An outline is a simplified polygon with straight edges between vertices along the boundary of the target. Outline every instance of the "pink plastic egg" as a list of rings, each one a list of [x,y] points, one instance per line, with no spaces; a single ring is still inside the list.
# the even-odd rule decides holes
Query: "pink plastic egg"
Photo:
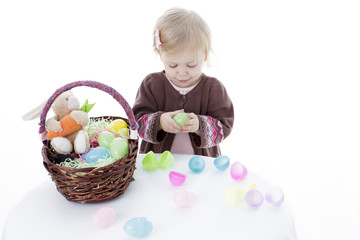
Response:
[[[113,208],[106,206],[102,206],[104,207],[100,207],[94,214],[92,219],[95,226],[102,229],[106,228],[110,226],[114,223],[115,219],[116,216],[115,211]]]
[[[183,174],[178,172],[172,171],[169,174],[169,179],[172,185],[177,186],[179,186],[183,184],[186,179],[186,175]]]
[[[248,172],[245,166],[243,166],[240,162],[236,162],[231,165],[230,172],[231,177],[236,180],[242,180],[247,176]]]
[[[191,207],[196,203],[197,199],[198,198],[196,193],[193,191],[189,190],[185,190],[181,189],[176,191],[173,196],[173,199],[176,205],[181,208],[187,208]]]

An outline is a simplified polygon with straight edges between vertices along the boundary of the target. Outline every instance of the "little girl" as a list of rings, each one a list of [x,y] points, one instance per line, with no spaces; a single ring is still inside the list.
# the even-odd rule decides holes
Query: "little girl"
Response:
[[[146,76],[139,88],[133,108],[134,113],[139,125],[138,131],[142,141],[139,153],[145,153],[151,150],[156,153],[161,153],[166,150],[176,153],[201,155],[215,157],[221,155],[219,145],[230,133],[233,125],[234,117],[233,105],[222,83],[215,78],[207,76],[202,72],[203,65],[206,61],[211,48],[211,41],[210,30],[202,18],[195,12],[177,8],[173,8],[166,11],[158,20],[154,29],[153,45],[155,50],[159,55],[164,65],[164,71],[150,74]],[[181,128],[172,118],[179,112],[186,112],[190,120],[184,122],[185,126]]]

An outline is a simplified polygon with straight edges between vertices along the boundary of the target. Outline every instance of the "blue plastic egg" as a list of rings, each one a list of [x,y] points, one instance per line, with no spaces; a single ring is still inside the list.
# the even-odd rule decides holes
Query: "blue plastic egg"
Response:
[[[144,217],[136,217],[131,219],[126,222],[123,229],[124,229],[125,233],[126,233],[131,236],[137,238],[144,238],[148,236],[152,231],[153,230],[153,226],[151,222],[147,219]]]
[[[228,156],[220,156],[216,158],[215,158],[214,162],[214,166],[219,170],[221,171],[225,171],[229,166],[230,164],[230,160]]]
[[[188,165],[191,171],[195,173],[199,173],[203,171],[205,167],[205,161],[202,157],[198,156],[194,156],[189,160]]]
[[[110,156],[110,152],[107,148],[103,147],[92,148],[86,155],[86,159],[85,157],[86,162],[90,163],[94,163],[98,161],[99,159],[103,159],[111,157]]]

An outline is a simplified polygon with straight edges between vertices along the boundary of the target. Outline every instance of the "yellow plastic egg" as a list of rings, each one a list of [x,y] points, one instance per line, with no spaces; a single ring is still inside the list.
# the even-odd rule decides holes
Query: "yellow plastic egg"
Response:
[[[116,132],[123,128],[127,128],[127,124],[124,120],[120,119],[117,119],[115,120],[107,126],[107,129],[112,130],[114,130]]]
[[[242,190],[237,188],[231,187],[225,189],[224,193],[226,204],[230,206],[235,206],[240,203],[240,202],[242,199],[244,194]]]
[[[127,128],[123,128],[119,129],[118,133],[122,136],[127,137],[129,137],[129,129]]]
[[[244,190],[243,189],[245,195],[248,191],[256,189],[255,190],[257,189],[257,185],[254,183],[249,184]]]

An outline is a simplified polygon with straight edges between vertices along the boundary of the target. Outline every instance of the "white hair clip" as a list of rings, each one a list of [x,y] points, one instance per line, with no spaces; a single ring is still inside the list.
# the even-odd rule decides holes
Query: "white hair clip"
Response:
[[[160,51],[162,44],[160,38],[160,31],[157,29],[156,28],[155,34],[155,38],[156,48]]]

